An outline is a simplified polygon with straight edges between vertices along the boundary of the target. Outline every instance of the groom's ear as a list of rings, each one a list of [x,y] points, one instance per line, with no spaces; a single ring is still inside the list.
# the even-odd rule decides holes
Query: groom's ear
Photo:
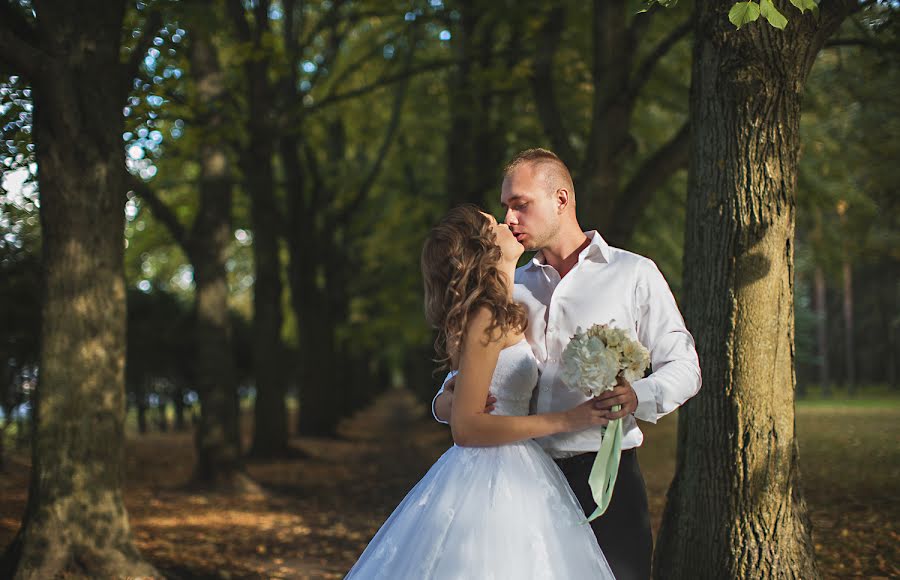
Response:
[[[564,213],[569,206],[571,199],[570,191],[565,188],[558,188],[553,195],[554,197],[554,202],[557,207],[558,213]]]

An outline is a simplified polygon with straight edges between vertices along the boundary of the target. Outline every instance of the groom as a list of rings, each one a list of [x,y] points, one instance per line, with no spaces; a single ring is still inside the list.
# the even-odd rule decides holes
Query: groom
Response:
[[[505,169],[500,200],[506,211],[505,222],[527,251],[538,251],[531,261],[516,270],[514,299],[528,307],[529,321],[526,335],[542,371],[532,408],[535,413],[562,411],[580,404],[586,397],[566,386],[559,377],[561,353],[578,326],[585,329],[596,323],[608,323],[626,330],[650,351],[652,374],[631,384],[622,378],[617,388],[598,397],[597,408],[608,410],[608,419],[624,418],[621,462],[612,498],[605,514],[592,522],[593,531],[617,579],[649,579],[652,544],[646,489],[635,452],[644,439],[635,419],[655,423],[697,393],[702,379],[694,344],[664,277],[650,259],[608,245],[597,231],[583,232],[576,218],[574,185],[566,165],[553,153],[543,149],[529,149],[518,154]],[[573,433],[564,433],[540,439],[539,443],[555,458],[587,515],[596,508],[587,479],[602,438],[600,427]],[[433,411],[437,421],[448,422],[452,407],[452,381],[434,398]],[[489,396],[485,411],[491,411],[494,398]],[[621,405],[621,411],[612,412],[614,405]]]

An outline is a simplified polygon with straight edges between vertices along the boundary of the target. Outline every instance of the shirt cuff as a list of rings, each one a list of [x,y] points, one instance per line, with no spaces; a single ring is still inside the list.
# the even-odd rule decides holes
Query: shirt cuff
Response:
[[[436,415],[435,406],[436,401],[439,396],[444,393],[444,388],[446,384],[458,371],[450,371],[445,378],[440,388],[435,396],[432,400],[431,407],[431,411],[434,418],[437,422],[447,425],[450,422],[442,420]]]
[[[446,425],[449,422],[441,420],[437,415],[435,408],[435,404],[437,399],[444,391],[443,384],[433,399],[431,405],[431,411],[435,421]]]
[[[656,388],[654,382],[649,376],[638,380],[631,384],[637,396],[638,402],[637,408],[634,413],[635,418],[655,424],[658,419],[656,396]]]

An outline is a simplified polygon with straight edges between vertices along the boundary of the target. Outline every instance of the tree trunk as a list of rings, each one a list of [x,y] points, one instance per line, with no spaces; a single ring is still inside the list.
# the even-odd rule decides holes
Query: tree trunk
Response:
[[[0,425],[0,473],[4,472],[6,467],[5,458],[5,444],[8,428],[12,421],[11,417],[6,409],[4,409],[4,416],[2,421],[2,425]]]
[[[147,411],[148,407],[147,394],[143,379],[139,379],[138,383],[135,387],[135,405],[137,414],[138,432],[143,435],[147,433]]]
[[[582,153],[572,145],[570,133],[564,126],[564,115],[555,93],[558,89],[556,54],[563,41],[567,7],[564,3],[554,3],[543,22],[536,41],[532,85],[538,117],[555,151],[573,172],[583,223],[599,230],[612,245],[624,245],[629,241],[654,194],[677,171],[687,166],[688,125],[677,129],[669,140],[640,162],[630,178],[625,180],[626,168],[632,164],[638,150],[631,126],[632,115],[644,83],[658,62],[689,30],[685,24],[675,25],[642,62],[636,59],[638,45],[645,38],[650,15],[637,15],[629,18],[629,4],[623,0],[594,0],[592,11],[592,64],[591,79],[593,90],[590,127],[583,139],[587,144]]]
[[[174,414],[174,429],[179,432],[184,431],[186,428],[184,395],[185,397],[184,389],[180,386],[175,386],[175,394],[173,398]]]
[[[160,395],[156,410],[156,421],[157,429],[161,432],[168,432],[168,420],[166,415],[167,411],[167,400],[162,396]]]
[[[762,20],[737,32],[726,18],[731,4],[709,0],[696,2],[691,103],[692,135],[685,252],[686,323],[697,338],[698,355],[703,366],[704,388],[679,413],[677,462],[657,546],[654,575],[658,578],[817,578],[819,574],[810,533],[810,523],[799,485],[798,451],[794,427],[794,385],[793,249],[795,194],[798,167],[800,106],[805,78],[820,47],[852,7],[851,1],[822,4],[821,18],[792,11],[787,31],[776,31]]]
[[[313,286],[292,286],[292,295],[297,294],[299,299],[294,303],[301,346],[305,351],[303,379],[299,394],[299,410],[297,422],[297,433],[301,435],[330,437],[335,435],[338,421],[344,411],[342,407],[346,385],[337,380],[338,368],[344,363],[337,359],[334,320],[331,316],[325,299],[321,296],[322,291]]]
[[[234,363],[232,356],[232,331],[229,315],[226,257],[231,238],[232,177],[227,148],[223,136],[227,122],[218,104],[225,98],[226,85],[206,24],[197,25],[190,47],[191,66],[195,79],[204,127],[204,134],[199,150],[201,172],[199,180],[200,203],[191,234],[188,253],[194,266],[195,298],[195,314],[196,384],[201,406],[200,420],[195,435],[197,458],[193,480],[197,486],[240,491],[248,482],[243,473]]]
[[[504,161],[503,135],[498,132],[498,123],[492,118],[495,98],[490,93],[490,86],[475,79],[490,73],[492,52],[496,50],[495,31],[498,21],[493,13],[475,5],[471,0],[464,0],[458,7],[460,17],[458,25],[453,28],[452,47],[459,64],[447,77],[450,120],[448,124],[446,189],[450,208],[463,203],[485,204],[485,193],[496,187],[498,166]]]
[[[615,205],[620,195],[624,162],[635,154],[636,145],[631,133],[631,106],[625,98],[631,67],[633,51],[623,50],[628,44],[627,8],[622,0],[594,0],[592,26],[594,46],[593,69],[594,90],[598,93],[592,113],[593,122],[602,124],[603,130],[591,135],[591,146],[578,171],[581,183],[582,214],[586,219],[586,223],[599,227],[610,243],[619,244],[628,240],[613,239],[610,235],[615,213]]]
[[[284,456],[289,452],[286,398],[286,380],[283,370],[284,351],[281,340],[281,329],[283,319],[281,269],[278,233],[280,220],[275,200],[271,170],[272,147],[260,146],[256,151],[258,159],[251,161],[257,169],[250,177],[255,183],[247,189],[251,197],[251,210],[253,222],[255,268],[253,333],[254,337],[254,371],[256,386],[253,441],[250,454],[256,457],[273,457]],[[259,141],[271,141],[271,136],[261,132]]]
[[[853,304],[852,277],[852,271],[850,263],[845,254],[842,266],[842,282],[843,286],[842,305],[842,310],[844,326],[844,353],[846,364],[846,373],[845,380],[850,396],[855,395],[857,378],[856,374],[854,350],[854,327]]]
[[[818,380],[824,397],[831,397],[831,381],[829,372],[827,318],[826,286],[824,272],[821,266],[816,264],[814,274],[814,306],[816,319],[817,357]]]
[[[471,46],[474,42],[474,31],[480,16],[479,12],[473,9],[472,0],[463,0],[460,4],[460,19],[451,43],[459,63],[455,69],[447,76],[450,122],[448,126],[446,159],[447,163],[446,185],[450,207],[466,202],[482,205],[481,192],[472,189],[474,166],[473,127],[477,113],[477,100],[471,79],[474,62]]]
[[[70,565],[89,577],[158,576],[134,548],[122,496],[124,454],[126,310],[123,253],[125,188],[122,141],[125,85],[119,61],[124,2],[72,2],[46,0],[38,6],[44,57],[31,79],[34,87],[34,132],[41,204],[43,301],[39,384],[35,398],[32,467],[27,507],[20,530],[5,554],[0,576],[21,579],[54,578]]]
[[[250,455],[259,458],[283,457],[289,453],[285,377],[283,370],[284,351],[281,339],[281,329],[283,320],[281,268],[279,243],[281,218],[276,200],[272,166],[276,138],[273,120],[275,101],[271,85],[268,79],[269,61],[266,56],[250,60],[245,67],[248,96],[248,145],[242,152],[242,166],[246,190],[251,202],[255,275],[254,289],[253,354],[256,391],[253,440]],[[265,56],[267,50],[261,46],[261,38],[268,28],[268,2],[261,2],[256,5],[257,22],[255,27],[254,50]],[[238,24],[241,32],[249,36],[249,31],[245,24],[243,9],[237,9],[233,17],[242,19]]]
[[[336,394],[331,388],[334,372],[334,330],[327,297],[318,280],[324,277],[320,241],[314,220],[319,197],[324,186],[315,171],[311,187],[306,187],[304,165],[300,159],[301,141],[293,135],[283,135],[280,144],[280,154],[285,173],[288,220],[286,234],[290,259],[288,277],[290,288],[291,305],[295,315],[299,347],[298,376],[298,403],[296,434],[312,436],[333,436],[340,411],[334,403]]]

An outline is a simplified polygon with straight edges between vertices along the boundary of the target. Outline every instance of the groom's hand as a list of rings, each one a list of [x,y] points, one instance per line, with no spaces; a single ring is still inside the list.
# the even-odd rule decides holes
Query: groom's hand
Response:
[[[498,399],[489,392],[486,401],[484,411],[485,415],[491,413],[495,409],[494,405]],[[451,411],[452,413],[452,394],[453,396],[456,380],[456,376],[452,376],[444,386],[445,391],[449,392],[451,396],[450,399]]]
[[[594,405],[596,409],[604,409],[608,410],[617,405],[621,405],[621,409],[615,412],[611,412],[608,416],[609,420],[619,419],[635,412],[638,405],[638,401],[637,396],[630,383],[623,377],[619,376],[617,386],[611,390],[604,392],[595,398]]]

